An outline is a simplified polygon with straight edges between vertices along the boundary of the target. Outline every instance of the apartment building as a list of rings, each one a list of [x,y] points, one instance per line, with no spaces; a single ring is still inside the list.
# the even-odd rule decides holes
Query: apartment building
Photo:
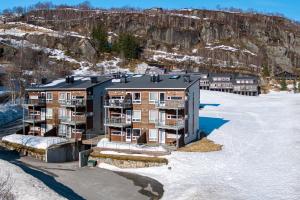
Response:
[[[27,111],[24,115],[24,123],[29,124],[29,130],[26,134],[45,136],[58,136],[80,140],[104,133],[104,112],[103,105],[104,107],[105,88],[112,84],[110,78],[102,77],[77,77],[69,76],[64,79],[59,79],[47,84],[37,85],[30,88],[26,89],[26,95],[24,105]]]
[[[107,88],[107,94],[105,104],[105,123],[106,133],[111,141],[134,143],[163,144],[179,146],[186,144],[196,139],[199,133],[199,103],[200,99],[199,76],[181,75],[146,75],[130,78],[121,78],[120,83],[111,86]]]
[[[230,74],[212,73],[203,72],[201,73],[195,73],[200,76],[200,89],[217,91],[233,93],[242,95],[255,96],[259,95],[260,93],[260,88],[258,80],[259,79],[255,76],[247,75],[233,74],[235,73]]]

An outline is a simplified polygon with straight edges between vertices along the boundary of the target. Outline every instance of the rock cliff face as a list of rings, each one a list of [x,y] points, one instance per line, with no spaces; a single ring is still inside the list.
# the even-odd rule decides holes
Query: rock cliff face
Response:
[[[217,11],[197,10],[146,10],[141,12],[131,11],[84,11],[68,9],[69,10],[46,10],[34,11],[16,20],[52,29],[58,33],[71,32],[78,32],[83,37],[54,37],[50,35],[27,35],[26,39],[32,43],[51,48],[59,49],[78,59],[93,62],[96,52],[90,42],[88,37],[93,26],[103,24],[107,29],[112,38],[116,37],[122,32],[130,32],[140,39],[143,49],[142,60],[154,61],[166,65],[172,65],[182,68],[189,68],[195,71],[203,69],[225,70],[239,70],[250,73],[260,73],[262,66],[267,66],[273,74],[282,71],[295,72],[300,69],[300,25],[281,17],[256,14],[234,13]]]

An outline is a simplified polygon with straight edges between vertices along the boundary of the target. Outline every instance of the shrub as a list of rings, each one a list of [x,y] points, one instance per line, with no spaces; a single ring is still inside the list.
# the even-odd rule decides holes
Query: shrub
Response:
[[[285,79],[281,80],[280,84],[281,88],[281,90],[287,90],[287,84],[285,80],[283,80]]]
[[[92,41],[97,51],[102,52],[110,52],[111,50],[110,46],[108,42],[108,37],[106,29],[101,25],[98,26],[93,28],[92,31],[91,35]]]
[[[133,36],[129,34],[125,34],[123,33],[122,35],[121,33],[117,42],[113,44],[113,51],[115,51],[121,54],[121,56],[127,59],[137,59],[139,56],[140,49],[139,44],[136,38]]]
[[[262,72],[264,77],[269,77],[270,75],[270,74],[269,70],[267,66],[263,66],[263,71]]]

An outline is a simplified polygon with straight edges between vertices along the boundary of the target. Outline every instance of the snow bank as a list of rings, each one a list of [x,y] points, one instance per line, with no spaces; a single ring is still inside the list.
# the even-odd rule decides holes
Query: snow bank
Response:
[[[63,138],[57,137],[46,137],[27,135],[14,134],[6,136],[5,136],[1,139],[4,141],[23,145],[29,147],[40,149],[46,149],[51,146],[57,144],[67,142],[67,140]]]
[[[11,192],[14,194],[17,200],[32,200],[49,199],[54,200],[65,199],[61,197],[57,194],[57,193],[47,187],[47,186],[37,179],[31,176],[26,173],[20,168],[6,161],[0,159],[0,179],[4,179],[7,175],[8,174],[10,175],[13,182],[13,187]]]
[[[299,123],[300,115],[300,94],[282,93],[273,93],[256,97],[252,97],[208,91],[201,91],[201,103],[208,104],[220,104],[220,106],[207,106],[199,112],[200,117],[206,117],[218,122],[222,119],[229,121],[225,124],[215,123],[213,130],[208,137],[217,143],[224,145],[223,150],[218,152],[202,153],[174,152],[166,158],[170,161],[167,166],[133,169],[119,169],[106,165],[100,167],[135,173],[154,178],[161,182],[164,186],[165,191],[163,199],[187,200],[191,199],[230,200],[234,199],[253,200],[261,199],[265,200],[282,199],[299,199],[300,195],[299,185],[300,169],[299,151],[300,147]]]
[[[191,61],[196,63],[199,64],[203,63],[204,58],[200,56],[182,55],[184,54],[172,53],[163,51],[153,50],[147,50],[150,52],[154,53],[152,60],[157,61],[163,60],[167,60],[175,62],[182,62]]]
[[[152,151],[163,152],[167,152],[167,150],[161,146],[150,146],[127,143],[111,142],[110,142],[105,138],[98,142],[97,147],[103,148],[116,149],[125,150],[123,149],[129,150],[146,151]]]
[[[7,104],[0,104],[0,126],[1,126],[9,122],[15,121],[17,119],[22,118],[22,107],[18,105],[16,105],[9,103],[5,103]]]

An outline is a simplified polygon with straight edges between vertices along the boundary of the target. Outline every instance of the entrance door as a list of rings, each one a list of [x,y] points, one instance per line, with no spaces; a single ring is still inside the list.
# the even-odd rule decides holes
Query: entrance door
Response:
[[[126,110],[126,123],[129,124],[131,123],[131,117],[132,113],[131,115],[131,110]]]
[[[165,105],[165,94],[166,93],[162,92],[160,93],[159,94],[159,101],[160,105]]]
[[[159,124],[161,125],[165,125],[165,120],[166,122],[165,115],[165,111],[159,111]]]
[[[161,144],[165,144],[165,140],[166,136],[165,130],[161,130],[160,128],[159,133],[159,143]]]
[[[130,128],[126,128],[126,142],[131,142],[131,129]]]

